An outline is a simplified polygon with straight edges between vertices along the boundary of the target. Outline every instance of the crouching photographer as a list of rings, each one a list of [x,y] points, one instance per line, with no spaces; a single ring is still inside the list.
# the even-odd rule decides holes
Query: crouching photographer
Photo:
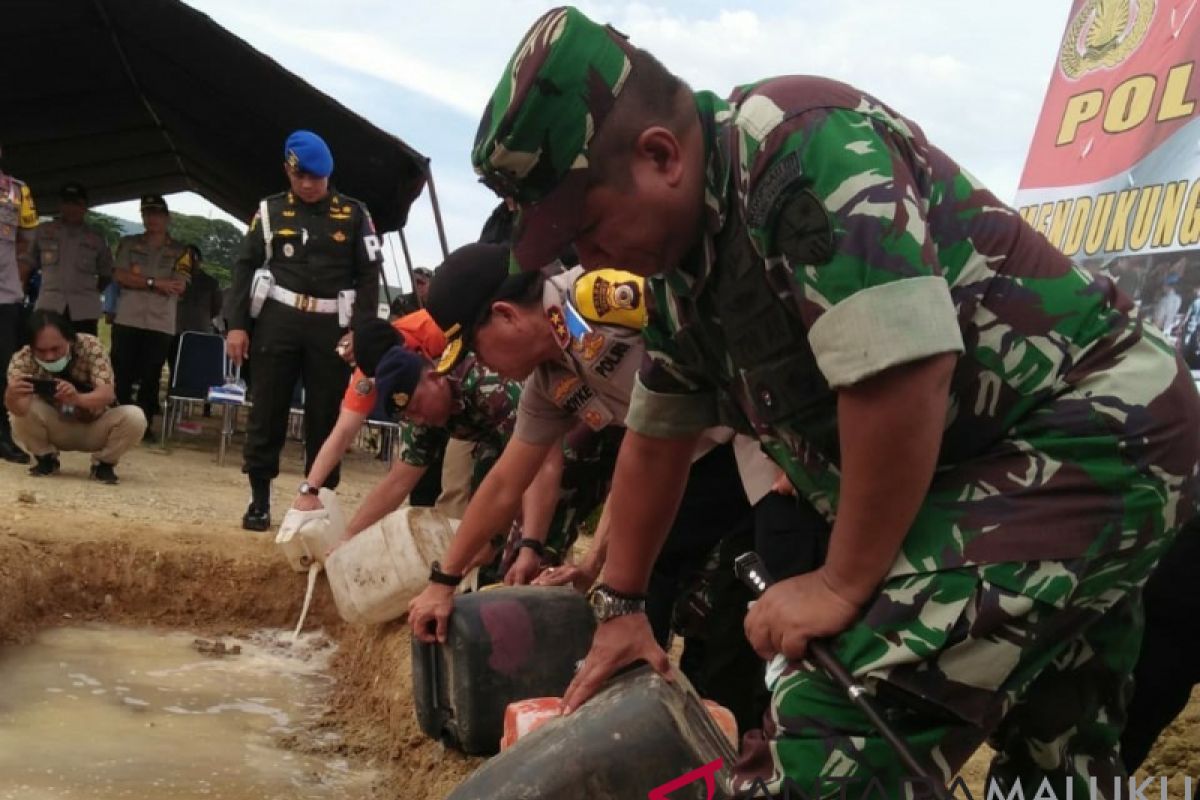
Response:
[[[58,312],[35,310],[30,321],[30,344],[15,354],[8,365],[4,399],[16,441],[36,458],[29,474],[45,477],[60,471],[59,451],[78,451],[92,453],[90,478],[108,484],[118,483],[114,468],[123,454],[139,442],[148,424],[142,411],[134,405],[113,407],[115,395],[112,365],[97,337],[76,333],[70,322]]]

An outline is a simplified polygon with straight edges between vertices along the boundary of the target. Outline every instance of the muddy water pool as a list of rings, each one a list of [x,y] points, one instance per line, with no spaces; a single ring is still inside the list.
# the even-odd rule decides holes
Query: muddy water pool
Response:
[[[187,634],[97,626],[45,630],[32,644],[0,649],[0,800],[73,800],[77,798],[123,798],[165,800],[278,798],[299,799],[366,797],[374,775],[335,755],[313,755],[284,747],[281,741],[298,739],[318,745],[302,749],[335,754],[339,735],[333,731],[313,732],[332,679],[326,671],[333,648],[319,633],[302,636],[293,646],[289,633],[267,632],[221,642],[226,648],[241,647],[239,654],[214,655],[212,642]]]

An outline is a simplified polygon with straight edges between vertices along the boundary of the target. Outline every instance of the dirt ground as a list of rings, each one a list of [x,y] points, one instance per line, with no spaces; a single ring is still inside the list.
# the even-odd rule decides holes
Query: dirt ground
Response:
[[[242,531],[239,519],[249,497],[236,440],[223,467],[216,464],[216,439],[210,431],[199,437],[178,436],[167,451],[155,446],[140,446],[119,465],[120,485],[112,488],[87,481],[88,458],[85,454],[64,453],[62,473],[50,478],[31,478],[24,467],[0,462],[0,644],[17,644],[39,628],[88,620],[178,628],[205,635],[236,635],[265,627],[292,628],[300,611],[306,577],[291,571],[273,544],[273,535]],[[324,581],[319,581],[306,629],[324,628],[341,645],[333,668],[338,679],[323,725],[336,726],[344,735],[338,750],[363,764],[381,767],[385,776],[371,796],[440,800],[481,761],[450,751],[424,737],[417,726],[411,695],[410,639],[403,623],[359,629],[340,623]],[[1147,765],[1147,775],[1200,774],[1200,696],[1196,696],[1185,714],[1163,737]],[[385,471],[385,465],[362,452],[348,456],[339,493],[349,513]],[[273,501],[275,523],[282,517],[302,476],[299,446],[289,441]],[[989,754],[979,753],[962,772],[978,798]]]

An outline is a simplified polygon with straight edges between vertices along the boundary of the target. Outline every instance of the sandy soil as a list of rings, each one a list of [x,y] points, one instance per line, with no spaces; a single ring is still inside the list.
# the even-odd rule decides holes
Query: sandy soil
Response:
[[[30,478],[23,467],[0,462],[0,643],[20,642],[37,628],[87,619],[178,628],[210,635],[235,635],[264,627],[292,628],[300,612],[305,576],[292,572],[273,545],[273,535],[248,533],[239,527],[248,494],[236,441],[223,467],[216,464],[216,442],[210,431],[197,438],[180,436],[167,451],[155,446],[140,446],[117,468],[123,482],[113,488],[87,481],[87,455],[64,454],[62,474],[49,478]],[[439,800],[481,761],[447,750],[423,736],[417,727],[411,695],[410,640],[404,624],[355,629],[340,622],[324,581],[319,581],[306,629],[323,628],[342,645],[333,665],[338,680],[324,723],[342,730],[340,752],[382,769],[386,777],[371,796]],[[1200,774],[1200,694],[1160,742],[1147,765],[1147,775]],[[385,472],[385,466],[362,452],[348,456],[339,493],[350,510]],[[289,441],[274,497],[275,522],[281,517],[302,477],[299,446]],[[963,771],[973,792],[981,788],[990,754],[980,752]],[[312,741],[295,741],[294,746],[308,748]]]

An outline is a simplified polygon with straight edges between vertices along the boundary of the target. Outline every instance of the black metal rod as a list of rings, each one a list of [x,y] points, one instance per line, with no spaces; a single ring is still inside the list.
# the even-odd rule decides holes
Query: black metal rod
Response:
[[[863,714],[895,752],[912,776],[920,778],[927,783],[937,800],[953,800],[943,781],[935,776],[919,761],[905,742],[878,711],[865,687],[857,681],[824,640],[810,640],[807,645],[808,655],[843,689],[850,700]],[[766,570],[761,558],[755,551],[749,551],[735,559],[735,573],[757,596],[761,596],[774,582]]]

